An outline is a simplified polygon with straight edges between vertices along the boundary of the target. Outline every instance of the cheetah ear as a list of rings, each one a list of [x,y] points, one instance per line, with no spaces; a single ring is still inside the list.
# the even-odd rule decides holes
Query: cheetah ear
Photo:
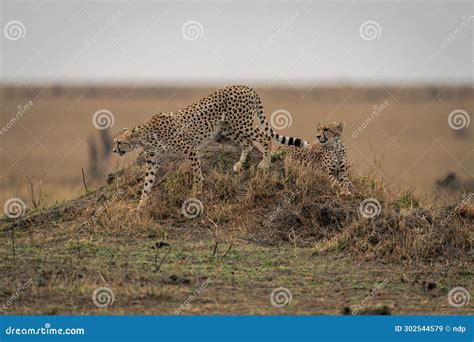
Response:
[[[123,131],[124,132],[128,130],[128,128],[124,128]]]
[[[339,123],[338,123],[337,127],[339,132],[342,133],[343,130],[345,126],[345,123],[341,122]]]

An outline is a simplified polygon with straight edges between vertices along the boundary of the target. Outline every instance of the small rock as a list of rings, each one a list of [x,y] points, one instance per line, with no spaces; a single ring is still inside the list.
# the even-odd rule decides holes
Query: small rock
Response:
[[[350,307],[348,306],[346,306],[346,308],[345,306],[341,312],[342,315],[352,315],[352,311]]]
[[[408,276],[407,278],[406,274],[402,274],[400,281],[403,283],[408,283],[409,281]]]
[[[107,176],[107,180],[106,181],[108,185],[112,184],[115,180],[116,179],[116,175],[115,173],[111,173]]]

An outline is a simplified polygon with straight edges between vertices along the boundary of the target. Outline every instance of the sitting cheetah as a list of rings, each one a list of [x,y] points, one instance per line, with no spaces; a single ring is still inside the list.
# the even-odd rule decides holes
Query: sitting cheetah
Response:
[[[332,186],[338,187],[343,195],[352,195],[354,187],[347,176],[346,146],[341,142],[341,136],[343,131],[344,123],[332,122],[321,122],[317,128],[317,141],[309,145],[304,149],[298,149],[288,146],[282,146],[277,149],[277,153],[284,155],[288,155],[295,160],[322,168],[329,178]]]
[[[157,164],[156,157],[158,152],[183,152],[190,161],[193,173],[193,194],[201,192],[203,179],[197,148],[205,138],[219,135],[237,142],[242,148],[240,159],[233,167],[234,172],[241,172],[242,166],[255,141],[263,146],[263,159],[258,166],[260,170],[268,167],[270,163],[271,137],[282,144],[300,147],[307,147],[307,142],[301,139],[282,136],[274,132],[265,119],[260,98],[254,90],[245,86],[230,86],[219,90],[191,105],[175,112],[168,112],[156,114],[147,121],[132,128],[126,129],[115,137],[113,151],[121,156],[130,151],[142,147],[146,155],[147,168],[144,186],[139,206],[143,204],[154,183],[157,170]],[[260,128],[256,127],[254,123],[256,117],[260,124]]]

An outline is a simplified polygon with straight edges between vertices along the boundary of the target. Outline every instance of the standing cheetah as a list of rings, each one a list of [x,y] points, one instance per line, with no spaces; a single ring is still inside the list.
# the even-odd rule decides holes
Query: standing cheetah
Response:
[[[282,146],[278,148],[276,152],[284,155],[288,155],[294,160],[309,164],[322,169],[328,177],[332,185],[340,189],[342,194],[351,196],[354,189],[354,187],[347,175],[347,152],[346,147],[342,142],[341,138],[344,126],[344,123],[334,122],[323,122],[318,125],[317,129],[316,142],[309,145],[304,149],[298,149],[288,146]]]
[[[248,154],[256,141],[263,146],[263,160],[258,164],[259,169],[267,169],[270,163],[271,137],[282,144],[300,147],[307,147],[307,142],[301,139],[282,136],[274,132],[267,122],[265,118],[260,98],[254,90],[246,86],[229,86],[215,92],[193,104],[175,112],[168,112],[156,114],[149,120],[130,129],[125,129],[115,137],[113,152],[121,155],[138,148],[142,148],[146,154],[147,170],[139,207],[143,204],[154,183],[157,170],[157,152],[183,152],[190,159],[193,175],[193,194],[201,192],[203,179],[198,152],[198,147],[204,139],[218,134],[236,142],[241,146],[242,150],[240,158],[233,168],[234,172],[240,172]],[[260,124],[260,129],[253,124],[256,117]]]

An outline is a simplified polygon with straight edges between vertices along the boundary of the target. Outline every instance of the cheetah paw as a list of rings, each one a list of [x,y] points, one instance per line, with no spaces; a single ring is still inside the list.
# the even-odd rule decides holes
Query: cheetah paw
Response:
[[[243,167],[242,163],[240,161],[236,163],[233,167],[233,171],[236,173],[240,173],[242,171]]]
[[[262,160],[258,165],[258,169],[261,170],[265,170],[269,169],[269,162],[265,161]]]
[[[350,198],[348,197],[352,197],[354,196],[352,192],[345,190],[347,191],[341,191],[340,195],[343,197]]]
[[[191,196],[195,198],[196,198],[200,195],[202,194],[202,185],[195,185],[197,186],[193,186],[191,190]]]
[[[130,214],[133,215],[140,215],[140,213],[141,213],[143,209],[143,205],[139,205],[135,207],[130,210]]]
[[[147,197],[146,199],[146,196],[145,198],[141,198],[138,204],[135,208],[132,209],[132,212],[137,212],[141,211],[145,206]]]

